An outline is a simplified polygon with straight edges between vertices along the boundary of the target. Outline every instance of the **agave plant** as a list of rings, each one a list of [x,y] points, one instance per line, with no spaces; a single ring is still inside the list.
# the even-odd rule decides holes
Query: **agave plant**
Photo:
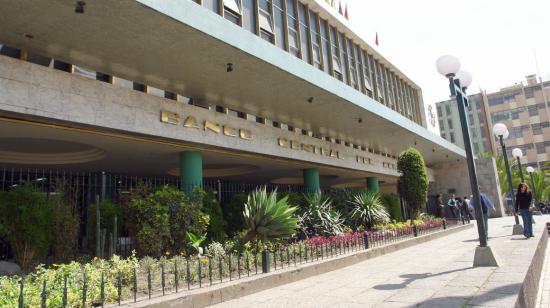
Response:
[[[301,232],[307,237],[315,235],[334,235],[341,234],[343,230],[343,220],[340,213],[333,209],[331,199],[327,197],[323,197],[321,193],[314,193],[305,196],[307,207],[301,212],[299,224]]]
[[[246,228],[249,230],[243,238],[241,242],[244,244],[254,239],[266,240],[284,237],[293,235],[297,228],[298,219],[294,214],[298,208],[290,206],[287,202],[287,196],[277,200],[277,192],[275,191],[268,193],[265,186],[250,193],[247,200],[243,214]]]
[[[382,202],[381,201],[379,193],[368,190],[362,190],[354,195],[351,203],[353,207],[351,214],[351,218],[358,220],[365,228],[369,228],[376,224],[386,223],[390,221],[389,215]]]

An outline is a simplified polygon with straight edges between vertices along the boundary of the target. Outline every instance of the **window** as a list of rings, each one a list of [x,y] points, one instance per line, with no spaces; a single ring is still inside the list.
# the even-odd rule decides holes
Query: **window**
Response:
[[[440,119],[439,122],[439,126],[440,130],[443,130],[444,128],[444,124],[443,120]]]
[[[537,154],[542,154],[546,153],[546,148],[544,142],[539,142],[541,143],[536,143],[535,146],[536,146]]]
[[[256,16],[254,6],[254,0],[242,0],[243,15],[243,24],[244,28],[253,33],[256,33]]]
[[[537,116],[538,114],[538,110],[537,105],[531,105],[527,107],[529,114],[530,118],[532,116]]]
[[[217,14],[219,14],[220,4],[219,0],[202,0],[202,3],[204,7],[216,13]]]
[[[269,42],[273,42],[274,36],[273,34],[274,32],[273,22],[271,14],[271,6],[268,0],[259,0],[259,19],[260,33],[260,37]]]
[[[446,112],[447,116],[450,116],[451,114],[450,104],[446,104],[445,107]]]
[[[224,18],[234,23],[239,25],[242,14],[241,0],[225,0],[223,1],[224,7]]]
[[[330,74],[330,67],[329,63],[330,63],[329,59],[330,59],[329,51],[331,47],[328,40],[327,27],[327,23],[325,20],[321,19],[320,18],[320,22],[321,44],[323,56],[323,67],[325,72]]]
[[[534,135],[542,135],[543,133],[543,128],[546,128],[550,126],[550,123],[548,122],[542,122],[540,123],[532,124],[532,130]]]
[[[355,57],[354,46],[350,39],[346,39],[346,47],[348,58],[348,62],[350,74],[350,86],[356,89],[358,88],[358,82],[356,64]]]
[[[295,2],[292,0],[286,0],[287,19],[288,31],[288,41],[289,49],[290,53],[297,57],[300,57],[300,44],[298,32],[298,23],[296,13]]]
[[[338,32],[338,39],[340,55],[341,65],[342,68],[343,82],[348,83],[348,75],[349,73],[347,60],[346,39],[345,35],[342,33]]]
[[[343,81],[342,69],[341,66],[339,52],[338,48],[336,32],[335,28],[331,26],[330,29],[330,40],[331,46],[332,62],[332,66],[334,74],[334,77],[340,80],[341,81]]]
[[[285,34],[284,23],[285,15],[283,9],[283,5],[282,0],[273,0],[273,10],[275,22],[275,42],[278,47],[284,50],[286,45],[285,38]]]
[[[298,3],[298,7],[300,30],[300,39],[301,43],[302,59],[307,62],[311,63],[310,59],[309,44],[309,29],[307,17],[307,8],[302,3]]]
[[[453,132],[450,132],[450,139],[451,143],[455,143],[455,136]]]
[[[312,57],[313,65],[321,70],[322,68],[321,50],[320,43],[321,45],[320,38],[318,27],[318,15],[313,12],[309,10],[310,24],[310,30],[312,49]]]
[[[453,125],[452,120],[450,117],[447,121],[449,129],[453,129]]]
[[[534,96],[534,87],[528,87],[524,89],[525,96],[526,100],[528,98],[533,98]]]
[[[386,93],[384,87],[384,79],[382,69],[382,65],[380,65],[375,59],[376,74],[378,78],[377,79],[377,92],[379,101],[383,104],[386,105]]]
[[[370,67],[369,69],[368,57],[365,51],[361,50],[360,49],[361,59],[361,64],[362,68],[363,80],[365,92],[369,97],[373,97],[373,90],[371,80]]]

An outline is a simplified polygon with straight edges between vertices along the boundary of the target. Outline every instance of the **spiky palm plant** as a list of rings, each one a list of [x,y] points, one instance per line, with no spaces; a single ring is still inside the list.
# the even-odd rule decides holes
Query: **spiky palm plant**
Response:
[[[243,214],[246,228],[249,230],[242,240],[242,245],[254,239],[266,240],[290,236],[294,234],[297,228],[298,219],[294,214],[298,208],[290,206],[287,202],[287,196],[277,200],[277,192],[275,191],[268,193],[265,186],[250,193],[247,200]]]
[[[332,200],[328,197],[323,197],[321,193],[313,193],[305,196],[307,207],[301,212],[299,226],[302,233],[307,237],[314,235],[334,235],[342,233],[343,229],[343,220],[340,213],[332,208]]]
[[[365,228],[369,228],[376,224],[389,222],[390,218],[388,213],[381,201],[379,193],[368,190],[362,190],[355,194],[352,198],[351,203],[353,207],[351,214],[351,218],[358,220]]]
[[[540,171],[536,171],[527,176],[530,178],[526,182],[533,186],[531,189],[533,193],[534,201],[546,203],[548,199],[550,192],[550,177],[545,176],[544,172]]]

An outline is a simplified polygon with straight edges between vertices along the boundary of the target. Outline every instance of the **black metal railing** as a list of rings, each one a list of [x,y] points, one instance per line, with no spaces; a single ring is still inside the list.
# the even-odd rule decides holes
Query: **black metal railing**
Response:
[[[100,266],[96,266],[95,271],[89,267],[83,266],[80,272],[64,274],[63,279],[57,279],[54,285],[47,285],[45,280],[37,281],[39,276],[31,275],[19,278],[20,290],[16,301],[20,308],[28,305],[46,307],[51,300],[62,298],[60,306],[65,307],[71,306],[67,299],[78,302],[80,306],[102,306],[107,303],[118,305],[145,300],[156,297],[197,289],[270,272],[299,267],[304,264],[322,261],[374,248],[455,227],[461,224],[457,219],[447,221],[429,221],[417,226],[408,226],[391,230],[387,229],[350,233],[327,237],[315,237],[300,241],[277,245],[269,249],[263,248],[250,252],[238,253],[233,251],[224,253],[189,257],[178,256],[159,260],[145,258],[139,261],[135,259],[119,260],[95,260],[91,262],[102,262]],[[35,296],[28,296],[34,291]],[[27,286],[34,290],[26,290]],[[68,289],[67,284],[73,286]],[[42,289],[37,291],[37,286]],[[97,271],[101,271],[100,276]]]

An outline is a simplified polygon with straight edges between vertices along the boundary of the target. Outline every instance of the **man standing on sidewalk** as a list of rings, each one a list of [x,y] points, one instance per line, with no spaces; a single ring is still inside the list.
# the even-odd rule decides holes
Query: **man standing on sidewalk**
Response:
[[[485,233],[486,231],[485,237],[487,241],[488,239],[488,221],[489,209],[492,213],[496,212],[495,208],[489,197],[485,195],[486,194],[480,192],[482,215],[485,226]],[[471,196],[470,199],[470,206],[469,204],[470,209],[475,209],[475,204],[473,196]]]

